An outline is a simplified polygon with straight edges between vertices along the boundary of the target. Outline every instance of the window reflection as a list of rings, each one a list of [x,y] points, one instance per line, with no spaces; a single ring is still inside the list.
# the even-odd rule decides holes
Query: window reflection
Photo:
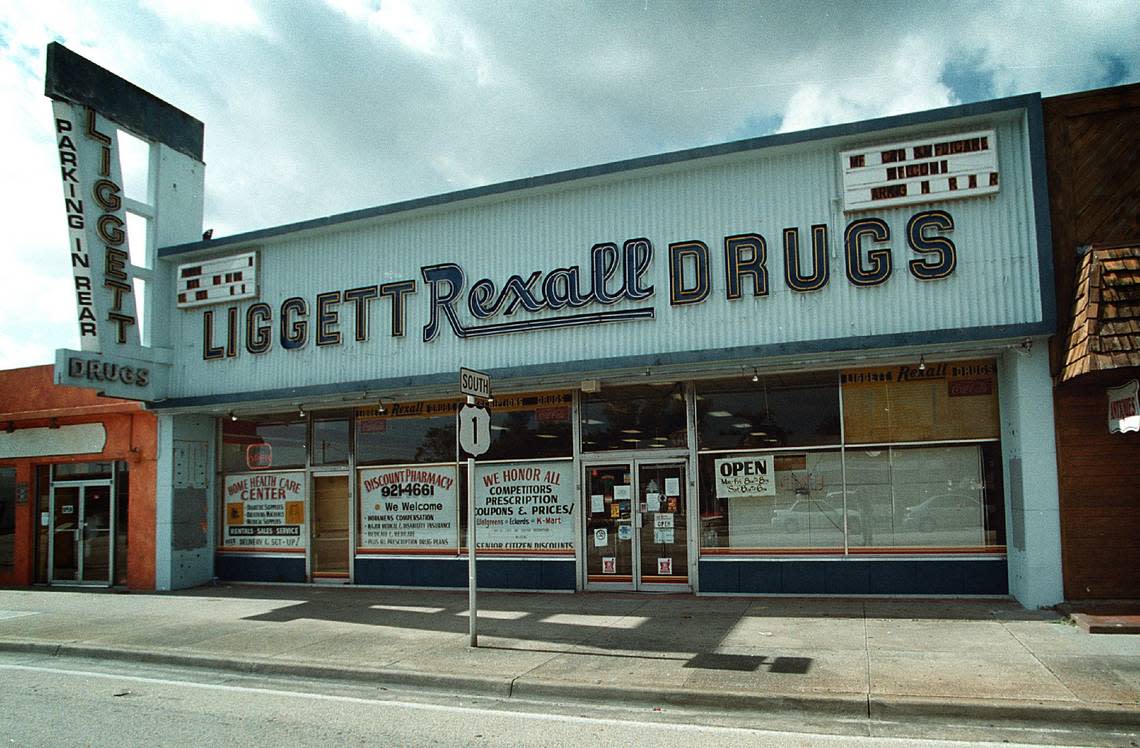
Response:
[[[582,451],[622,450],[684,447],[687,443],[685,402],[682,384],[657,386],[640,386],[616,388],[582,398],[581,407]]]
[[[838,444],[840,440],[840,420],[838,378],[835,372],[815,373],[758,377],[758,382],[740,381],[702,382],[697,384],[697,425],[699,445],[702,449],[767,448],[786,446],[806,446]]]
[[[280,415],[263,417],[252,416],[237,420],[223,419],[223,442],[222,453],[223,469],[227,472],[242,472],[251,470],[291,468],[304,468],[306,460],[306,421],[299,418],[284,418]]]

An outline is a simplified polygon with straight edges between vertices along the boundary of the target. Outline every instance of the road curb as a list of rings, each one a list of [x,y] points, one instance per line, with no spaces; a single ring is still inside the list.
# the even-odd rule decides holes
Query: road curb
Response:
[[[1140,709],[1133,705],[1105,703],[1101,704],[1071,703],[1053,701],[1012,699],[998,701],[947,697],[940,699],[899,695],[895,696],[872,696],[867,700],[871,719],[896,721],[907,719],[967,720],[973,722],[1025,722],[1042,724],[1128,727],[1140,730]]]
[[[548,700],[637,704],[648,707],[700,707],[731,711],[813,714],[843,718],[894,721],[908,719],[931,720],[963,720],[976,723],[1022,723],[1140,728],[1140,709],[1128,704],[1073,704],[1035,700],[1010,700],[1006,701],[855,694],[765,693],[726,690],[710,691],[682,688],[627,687],[607,684],[528,679],[524,677],[465,675],[381,668],[368,668],[249,658],[235,659],[193,653],[20,640],[0,640],[0,651],[59,657],[71,657],[167,665],[253,675],[271,675],[371,683],[376,685],[459,691],[507,699]]]
[[[73,644],[0,640],[0,651],[19,652],[57,657],[74,657],[105,660],[117,660],[150,664],[168,665],[255,675],[286,675],[305,678],[349,681],[434,689],[448,688],[476,692],[480,694],[508,698],[511,694],[511,677],[501,677],[432,673],[384,668],[368,668],[249,658],[235,659],[181,652],[146,650],[121,647],[107,648]]]

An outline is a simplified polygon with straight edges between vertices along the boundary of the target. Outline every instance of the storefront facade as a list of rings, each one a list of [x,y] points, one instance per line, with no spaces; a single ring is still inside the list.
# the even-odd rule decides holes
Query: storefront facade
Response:
[[[465,585],[466,485],[473,480],[481,586],[504,589],[686,591],[701,593],[1014,595],[1029,606],[1060,600],[1056,468],[1046,339],[1055,330],[1040,99],[1028,96],[674,153],[480,188],[219,239],[159,242],[154,277],[160,291],[149,328],[157,383],[146,398],[159,415],[158,585],[164,589],[226,579],[445,587]],[[493,381],[491,445],[470,477],[455,457],[459,367],[488,371]]]
[[[50,365],[0,372],[0,585],[121,586],[142,590],[154,588],[154,530],[155,418],[137,403],[100,398],[89,390],[54,386]]]

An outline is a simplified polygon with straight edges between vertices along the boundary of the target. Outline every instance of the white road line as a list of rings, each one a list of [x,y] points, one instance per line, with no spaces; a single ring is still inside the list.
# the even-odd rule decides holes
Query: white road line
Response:
[[[766,735],[776,737],[789,735],[787,731],[650,721],[631,719],[597,718],[572,715],[535,714],[530,712],[421,703],[294,691],[270,688],[200,683],[192,681],[93,671],[0,663],[0,669],[97,678],[229,692],[292,697],[320,701],[386,706],[424,711],[471,715],[493,715],[508,718],[519,718],[542,722],[562,722],[623,727],[644,726],[684,733],[701,733],[707,735],[710,730],[730,735]],[[977,742],[944,741],[923,738],[926,742],[975,748],[1011,748],[1018,744],[992,742],[983,743]],[[813,744],[844,743],[869,737],[848,735],[811,734]],[[915,746],[915,738],[875,737],[876,745]]]

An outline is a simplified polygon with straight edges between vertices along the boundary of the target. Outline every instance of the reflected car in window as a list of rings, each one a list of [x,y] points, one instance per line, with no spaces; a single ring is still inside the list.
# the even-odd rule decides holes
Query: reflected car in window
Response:
[[[843,531],[843,509],[831,505],[821,499],[809,498],[799,498],[787,507],[774,509],[772,521],[773,526],[788,533],[795,533],[810,529],[823,529],[830,528]],[[860,511],[849,509],[847,513],[849,530],[858,531],[860,527]]]
[[[922,532],[930,532],[935,530],[971,528],[980,527],[983,519],[984,509],[980,498],[969,494],[947,493],[932,496],[906,509],[903,518],[904,525]]]

